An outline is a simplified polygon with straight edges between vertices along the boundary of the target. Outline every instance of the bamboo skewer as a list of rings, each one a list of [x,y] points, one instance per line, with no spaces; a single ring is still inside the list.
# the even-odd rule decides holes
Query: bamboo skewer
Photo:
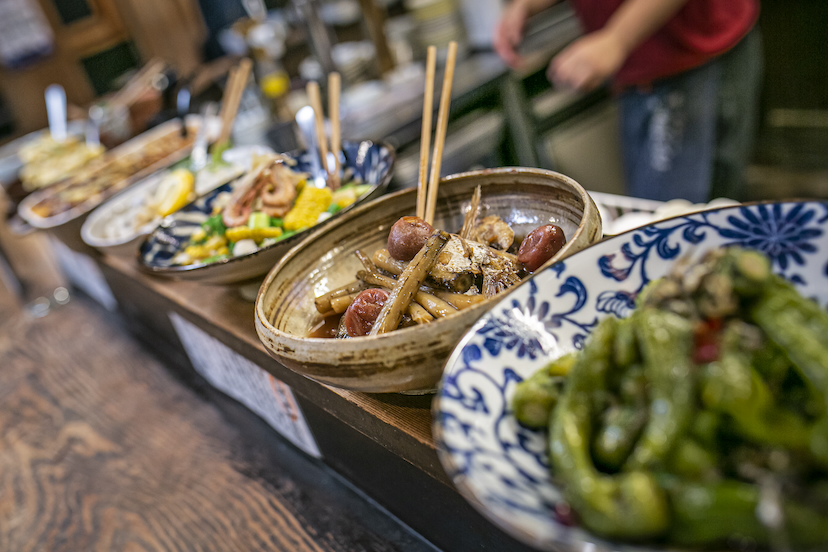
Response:
[[[328,80],[329,94],[329,115],[331,123],[331,151],[333,152],[335,160],[335,166],[333,171],[330,175],[330,185],[333,190],[340,188],[341,160],[340,162],[341,144],[340,115],[339,110],[341,86],[341,78],[339,72],[331,72]]]
[[[457,54],[457,43],[453,40],[449,45],[440,102],[431,168],[431,175],[429,183],[425,220],[432,225],[434,217],[443,151],[447,129],[453,80]]]
[[[462,238],[467,240],[469,239],[474,228],[474,224],[476,220],[479,210],[479,205],[481,197],[481,185],[476,186],[476,187],[470,202],[469,210],[465,216],[463,225],[459,235]]]
[[[165,69],[167,63],[162,60],[157,58],[152,58],[149,62],[134,75],[129,80],[125,86],[111,97],[109,104],[123,106],[128,106],[139,98],[151,85],[155,77]]]
[[[429,45],[427,53],[426,76],[424,95],[420,151],[420,160],[418,182],[416,216],[425,220],[428,183],[428,171],[430,142],[432,129],[433,103],[433,92],[436,68],[436,47]]]
[[[236,117],[242,96],[247,84],[252,65],[252,61],[248,58],[243,58],[239,64],[230,74],[222,103],[220,115],[222,127],[219,137],[216,143],[221,144],[225,143],[229,138],[231,133],[233,123]]]
[[[319,85],[316,81],[312,81],[307,84],[306,90],[312,107],[314,111],[315,119],[315,127],[318,147],[323,169],[325,170],[326,176],[330,177],[330,171],[328,166],[327,153],[327,140],[324,127],[324,116],[322,110],[322,105]]]

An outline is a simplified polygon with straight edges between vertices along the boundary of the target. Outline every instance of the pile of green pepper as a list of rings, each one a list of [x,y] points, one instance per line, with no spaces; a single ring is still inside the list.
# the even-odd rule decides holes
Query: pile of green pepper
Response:
[[[714,251],[692,267],[683,263],[670,275],[648,285],[639,296],[635,312],[627,319],[605,318],[596,328],[582,351],[556,360],[519,385],[512,401],[513,413],[522,425],[549,430],[549,453],[553,477],[583,526],[604,538],[695,547],[720,546],[825,549],[828,543],[828,314],[779,277],[772,275],[768,258],[754,251],[732,248]]]

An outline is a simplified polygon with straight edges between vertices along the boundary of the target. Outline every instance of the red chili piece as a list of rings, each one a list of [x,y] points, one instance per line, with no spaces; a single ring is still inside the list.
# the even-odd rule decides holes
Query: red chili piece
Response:
[[[716,361],[720,355],[720,332],[722,324],[720,319],[714,319],[703,322],[700,322],[696,327],[694,334],[693,361],[697,364],[704,364]]]
[[[421,218],[414,216],[405,216],[400,219],[391,227],[388,238],[387,245],[387,249],[393,258],[402,261],[410,261],[420,250],[434,231],[433,226]]]
[[[381,310],[388,298],[389,292],[385,290],[373,288],[362,291],[356,296],[351,304],[344,313],[344,320],[345,328],[349,336],[354,337],[367,335],[372,328]]]
[[[518,253],[518,261],[522,263],[528,272],[533,272],[539,268],[550,259],[563,247],[566,242],[566,238],[562,229],[555,225],[549,224],[540,227],[532,231],[523,241],[520,246]]]

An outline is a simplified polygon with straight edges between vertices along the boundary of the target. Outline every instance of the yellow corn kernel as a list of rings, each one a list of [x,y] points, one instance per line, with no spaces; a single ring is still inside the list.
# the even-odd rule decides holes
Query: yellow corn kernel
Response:
[[[209,250],[204,246],[196,245],[192,245],[185,248],[184,253],[192,258],[192,259],[197,260],[209,257],[210,255]]]
[[[344,208],[349,206],[356,202],[357,196],[355,188],[354,187],[340,189],[333,193],[332,201],[340,208]]]
[[[227,245],[228,240],[225,236],[213,235],[205,242],[204,247],[211,250],[215,250],[223,246]]]
[[[252,235],[252,231],[249,227],[245,226],[226,229],[225,236],[230,242],[237,242],[243,239],[251,239]]]
[[[229,248],[226,246],[222,246],[215,251],[216,255],[229,255]]]
[[[319,215],[327,210],[331,203],[332,197],[332,191],[328,188],[318,188],[306,185],[297,198],[293,207],[284,218],[284,230],[293,231],[310,227],[316,224]]]
[[[277,227],[265,227],[263,228],[258,228],[251,230],[252,238],[255,242],[259,243],[264,240],[268,238],[276,238],[281,236],[283,232],[281,228]]]
[[[192,243],[193,242],[199,242],[205,240],[207,236],[206,232],[201,228],[200,228],[193,232],[190,237]]]

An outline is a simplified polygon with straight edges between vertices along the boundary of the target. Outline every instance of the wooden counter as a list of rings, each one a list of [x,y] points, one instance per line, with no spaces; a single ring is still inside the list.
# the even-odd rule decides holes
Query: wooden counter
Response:
[[[502,532],[476,512],[455,490],[439,462],[431,432],[431,397],[393,394],[365,394],[331,388],[292,372],[267,355],[255,332],[253,303],[242,298],[237,288],[208,286],[157,278],[141,273],[132,259],[104,256],[95,258],[116,299],[125,323],[135,335],[175,367],[192,369],[169,315],[174,312],[287,385],[292,389],[325,462],[439,548],[448,551],[530,550]]]
[[[37,319],[20,312],[0,319],[0,536],[0,551],[131,551],[416,552],[430,552],[433,547],[378,508],[319,461],[310,458],[274,435],[269,425],[211,388],[166,368],[125,332],[119,319],[81,296]],[[0,289],[0,307],[8,302],[9,294]]]

